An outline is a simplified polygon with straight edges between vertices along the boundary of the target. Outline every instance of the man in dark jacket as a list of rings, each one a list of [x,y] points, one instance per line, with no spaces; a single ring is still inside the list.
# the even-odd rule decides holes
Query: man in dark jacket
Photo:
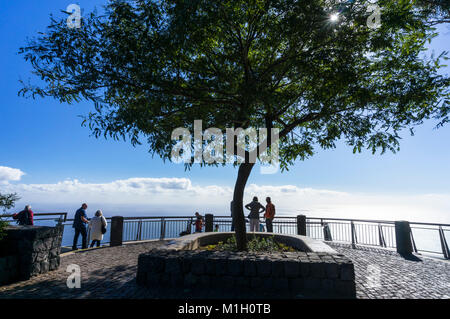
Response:
[[[13,219],[17,220],[18,224],[21,225],[34,225],[34,220],[33,222],[34,214],[31,209],[31,205],[27,205],[24,210],[16,214],[13,214]]]
[[[248,217],[250,220],[250,231],[253,232],[258,232],[260,231],[259,218],[259,214],[265,211],[265,207],[261,204],[258,201],[258,199],[255,195],[252,202],[246,205],[245,206],[246,209],[250,210],[250,215],[249,213]]]
[[[87,218],[86,211],[87,207],[88,208],[87,204],[84,203],[80,209],[78,209],[75,215],[72,228],[73,227],[75,229],[75,233],[72,250],[77,250],[77,246],[78,238],[81,233],[82,236],[82,249],[86,249],[87,247],[87,231],[86,226],[89,222]]]

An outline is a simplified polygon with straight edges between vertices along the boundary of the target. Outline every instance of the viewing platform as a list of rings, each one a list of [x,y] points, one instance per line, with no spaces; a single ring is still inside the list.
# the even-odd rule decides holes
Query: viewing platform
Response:
[[[277,217],[274,222],[274,233],[304,235],[324,242],[337,252],[353,261],[355,271],[356,299],[450,299],[450,264],[446,237],[449,231],[449,225],[401,222],[310,218],[303,216],[295,217]],[[189,231],[193,218],[189,217],[118,217],[108,218],[108,231],[100,248],[72,251],[66,247],[62,247],[59,269],[33,277],[26,281],[0,286],[0,299],[19,298],[44,299],[89,298],[109,299],[113,298],[146,299],[181,299],[192,298],[207,299],[238,298],[245,299],[254,298],[251,292],[227,293],[214,288],[221,282],[212,282],[213,288],[197,290],[162,287],[157,286],[145,288],[136,284],[136,274],[139,255],[152,249],[161,247],[184,231]],[[63,246],[68,246],[73,237],[71,220],[66,219],[65,213],[58,213],[57,219],[51,214],[36,214],[35,223],[52,222],[65,226],[63,240]],[[229,231],[231,224],[231,217],[206,215],[206,232],[211,231],[213,225],[219,225],[220,231]],[[68,288],[67,280],[70,275],[66,267],[76,264],[81,268],[81,288]],[[302,294],[290,295],[285,291],[277,291],[277,297],[303,299]],[[435,249],[428,250],[425,244],[429,238],[434,239]],[[399,244],[411,250],[411,254],[399,254]],[[435,236],[425,237],[418,231],[425,231]]]
[[[136,284],[136,275],[138,256],[165,243],[167,241],[154,240],[140,243],[130,243],[115,247],[103,247],[74,252],[62,253],[61,258],[61,265],[59,269],[33,278],[29,280],[0,287],[0,299],[19,298],[29,298],[36,299],[49,298],[53,299],[80,298],[128,298],[135,299],[150,298],[154,299],[213,298],[252,298],[252,293],[228,294],[218,293],[213,289],[198,291],[180,290],[156,287],[152,289],[142,288]],[[354,248],[346,244],[329,244],[332,248],[351,259],[355,264],[356,287],[357,298],[366,299],[395,299],[399,298],[438,299],[450,299],[450,262],[416,255],[410,260],[404,258],[396,252],[383,249],[358,246]],[[69,289],[66,284],[67,279],[70,273],[66,272],[67,266],[73,264],[80,265],[81,275],[81,288]],[[279,298],[304,298],[300,295],[294,296],[285,295],[280,290]]]

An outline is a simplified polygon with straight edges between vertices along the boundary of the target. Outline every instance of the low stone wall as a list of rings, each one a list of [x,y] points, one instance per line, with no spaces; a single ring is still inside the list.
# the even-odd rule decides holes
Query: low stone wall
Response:
[[[57,269],[60,264],[60,254],[63,228],[62,226],[51,227],[39,226],[11,226],[6,228],[6,237],[0,244],[0,285],[9,283],[20,280],[27,280],[33,276]]]
[[[292,252],[260,253],[187,250],[174,249],[175,243],[171,243],[167,249],[158,249],[139,256],[138,263],[137,281],[139,285],[151,287],[157,286],[199,289],[250,290],[254,293],[255,298],[262,297],[277,297],[281,291],[295,296],[300,294],[306,297],[345,298],[352,298],[356,297],[354,266],[351,260],[342,255],[335,252],[330,248],[330,252]]]

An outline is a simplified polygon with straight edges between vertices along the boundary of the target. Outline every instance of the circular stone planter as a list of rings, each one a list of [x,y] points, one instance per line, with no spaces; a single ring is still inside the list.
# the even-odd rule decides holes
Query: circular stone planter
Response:
[[[137,281],[139,285],[150,287],[160,286],[165,287],[175,287],[193,289],[246,290],[251,291],[255,298],[262,297],[278,297],[280,292],[294,296],[301,295],[306,297],[341,298],[355,298],[356,294],[355,285],[354,264],[349,259],[335,251],[323,242],[304,236],[267,233],[247,233],[248,236],[274,237],[276,241],[283,243],[299,250],[298,252],[240,252],[195,250],[199,247],[225,241],[235,233],[229,232],[219,233],[202,233],[185,236],[167,242],[166,246],[140,255],[138,260]]]

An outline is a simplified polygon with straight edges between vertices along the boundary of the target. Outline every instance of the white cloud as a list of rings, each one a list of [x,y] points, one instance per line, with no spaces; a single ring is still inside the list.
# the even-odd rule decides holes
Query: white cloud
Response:
[[[19,169],[18,169],[2,166],[0,166],[0,183],[4,182],[15,181],[19,181],[23,175],[25,175],[26,174]]]
[[[132,178],[104,183],[84,183],[77,180],[67,180],[52,184],[7,184],[1,189],[8,192],[16,192],[23,198],[18,207],[29,203],[38,211],[66,211],[71,214],[83,202],[87,202],[91,210],[103,209],[106,216],[119,215],[190,215],[195,211],[220,215],[230,215],[229,207],[233,192],[233,188],[229,186],[213,185],[194,185],[189,178]],[[266,196],[270,196],[275,204],[279,215],[293,215],[304,214],[308,216],[396,220],[403,219],[414,221],[422,221],[450,223],[450,194],[375,194],[353,193],[325,189],[303,188],[293,185],[261,185],[251,184],[247,186],[244,198],[245,203],[250,202],[253,196],[257,196],[262,203]]]

